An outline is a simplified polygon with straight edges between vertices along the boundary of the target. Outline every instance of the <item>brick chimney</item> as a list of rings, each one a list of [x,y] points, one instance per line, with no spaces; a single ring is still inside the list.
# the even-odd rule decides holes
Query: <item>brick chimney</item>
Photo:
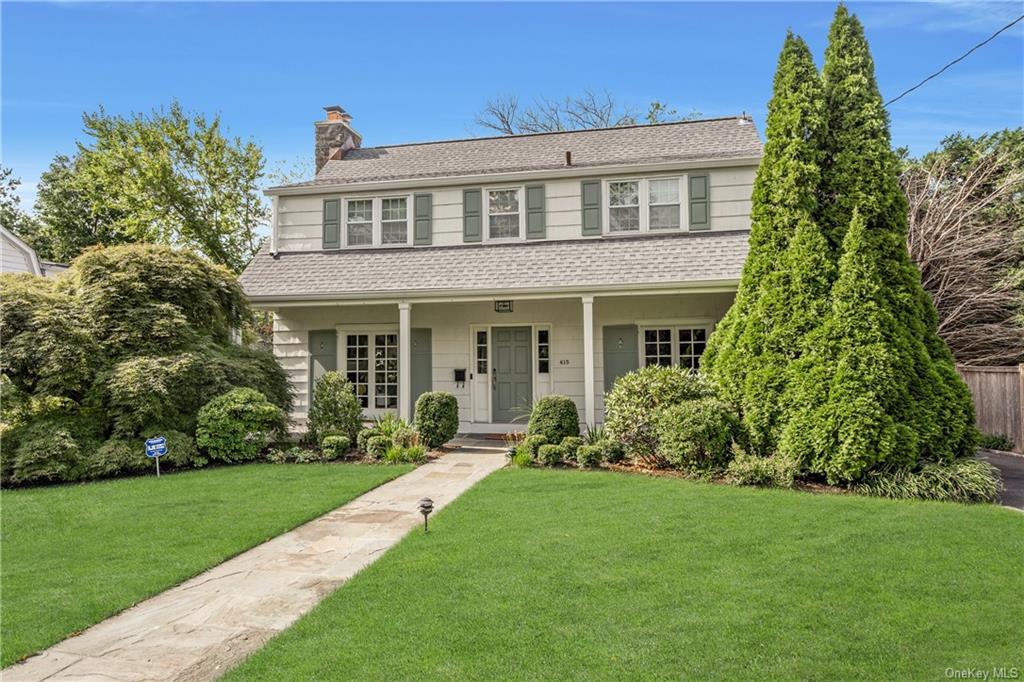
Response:
[[[315,166],[317,174],[328,160],[334,160],[341,159],[348,150],[359,147],[361,143],[361,135],[350,126],[352,117],[338,105],[324,107],[326,114],[326,120],[315,122]]]

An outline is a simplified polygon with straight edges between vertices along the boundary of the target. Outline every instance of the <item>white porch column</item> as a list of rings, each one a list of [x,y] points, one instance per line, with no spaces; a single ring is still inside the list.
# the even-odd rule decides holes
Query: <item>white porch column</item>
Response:
[[[399,310],[399,400],[398,413],[401,418],[408,421],[411,417],[411,408],[410,404],[411,396],[411,305],[407,302],[400,302],[398,306]]]
[[[594,344],[593,295],[582,295],[583,316],[584,392],[584,408],[586,424],[591,427],[596,426],[595,393],[595,371]]]

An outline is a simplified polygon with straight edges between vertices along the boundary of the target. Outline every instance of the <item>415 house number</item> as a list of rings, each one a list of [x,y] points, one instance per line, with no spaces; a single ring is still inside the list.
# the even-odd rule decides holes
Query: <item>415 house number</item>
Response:
[[[570,360],[568,359],[561,359],[560,361],[559,359],[559,364],[563,366],[566,366],[570,364]]]

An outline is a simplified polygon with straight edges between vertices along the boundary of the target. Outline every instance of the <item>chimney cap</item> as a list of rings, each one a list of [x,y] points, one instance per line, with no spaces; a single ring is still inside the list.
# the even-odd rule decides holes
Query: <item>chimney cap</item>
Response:
[[[329,113],[333,112],[342,113],[346,113],[342,107],[338,105],[329,105],[322,108]]]

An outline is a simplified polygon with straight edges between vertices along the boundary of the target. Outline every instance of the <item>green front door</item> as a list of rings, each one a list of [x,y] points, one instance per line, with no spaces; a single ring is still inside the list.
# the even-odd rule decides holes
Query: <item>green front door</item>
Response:
[[[510,423],[514,421],[522,421],[528,416],[532,403],[532,348],[530,327],[493,327],[492,332],[492,421],[498,423]]]

